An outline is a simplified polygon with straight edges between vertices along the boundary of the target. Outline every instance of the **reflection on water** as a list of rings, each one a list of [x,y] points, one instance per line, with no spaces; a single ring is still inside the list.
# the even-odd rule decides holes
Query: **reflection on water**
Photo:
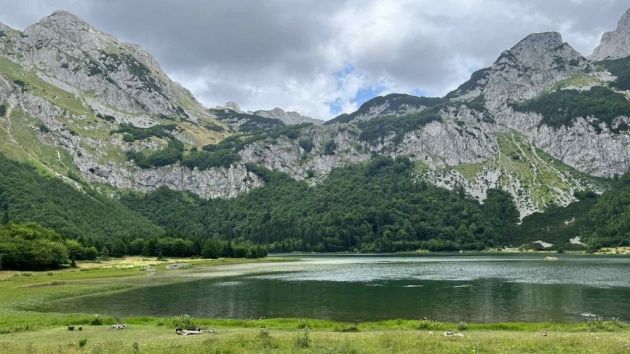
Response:
[[[258,271],[275,272],[262,275],[244,275],[227,279],[201,279],[189,282],[137,289],[122,293],[66,300],[53,304],[48,310],[115,314],[120,316],[133,315],[172,315],[184,313],[196,316],[227,318],[302,317],[355,321],[424,317],[445,321],[491,322],[518,321],[571,321],[580,319],[580,314],[587,313],[630,320],[630,260],[625,258],[581,257],[564,257],[558,262],[546,262],[537,257],[309,257],[300,263],[276,265],[259,265]]]

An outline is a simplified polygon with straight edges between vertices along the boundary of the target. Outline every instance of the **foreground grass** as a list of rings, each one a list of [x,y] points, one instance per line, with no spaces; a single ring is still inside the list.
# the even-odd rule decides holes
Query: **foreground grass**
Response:
[[[49,272],[0,272],[0,353],[261,353],[267,352],[280,353],[301,352],[316,353],[420,353],[630,353],[630,327],[617,321],[595,321],[586,323],[525,323],[455,324],[426,320],[394,320],[353,324],[323,320],[277,319],[226,320],[216,319],[193,319],[196,325],[217,331],[199,336],[182,337],[174,334],[174,324],[171,318],[147,317],[130,317],[122,319],[91,314],[42,313],[36,311],[37,307],[56,299],[129,289],[141,286],[185,280],[194,269],[166,270],[167,264],[182,261],[194,266],[222,266],[236,263],[282,261],[282,259],[250,260],[171,260],[164,262],[136,257],[91,264],[80,264],[80,268]],[[129,329],[117,331],[108,326],[121,321],[128,324]],[[67,325],[82,326],[83,331],[67,331]],[[444,336],[447,330],[463,335],[451,337]],[[147,266],[155,266],[155,272],[144,271]]]
[[[445,337],[442,333],[429,331],[386,330],[344,333],[326,331],[230,329],[220,330],[215,334],[184,337],[175,335],[172,329],[149,326],[134,326],[126,330],[116,331],[102,327],[90,327],[81,332],[69,332],[59,328],[15,334],[9,337],[0,335],[0,350],[12,353],[237,353],[431,353],[628,353],[630,349],[630,339],[626,333],[549,333],[546,337],[536,332],[486,331],[466,331],[463,337]]]

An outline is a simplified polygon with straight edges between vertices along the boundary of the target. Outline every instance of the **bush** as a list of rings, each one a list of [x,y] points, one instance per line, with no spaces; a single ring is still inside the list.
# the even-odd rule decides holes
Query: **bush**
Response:
[[[441,328],[442,324],[441,322],[433,320],[427,319],[429,318],[423,318],[423,319],[419,321],[417,329],[422,330],[436,330]]]
[[[301,335],[298,335],[295,342],[295,346],[298,348],[302,349],[309,348],[311,343],[311,341],[308,328],[305,328]]]
[[[312,150],[314,146],[312,138],[303,138],[299,140],[299,145],[305,152],[310,153]]]
[[[442,120],[440,113],[442,106],[435,106],[437,107],[428,108],[416,113],[412,113],[402,116],[381,116],[358,124],[362,131],[359,136],[360,140],[368,142],[375,142],[381,140],[393,133],[394,135],[394,142],[400,143],[407,132],[413,131],[419,129],[432,122]]]
[[[0,117],[4,117],[6,114],[7,108],[5,104],[1,104],[3,105],[0,105]]]
[[[148,168],[172,165],[177,162],[182,160],[183,152],[183,144],[176,140],[171,140],[168,144],[166,148],[156,151],[150,153],[130,151],[127,152],[127,159],[134,161],[136,165],[142,168]]]
[[[219,132],[221,132],[225,130],[226,129],[222,126],[215,123],[209,123],[204,126],[207,130],[209,130]]]
[[[324,148],[324,155],[334,155],[337,148],[337,145],[335,141],[332,139],[325,143]]]
[[[129,142],[146,139],[151,137],[168,138],[173,138],[172,132],[177,129],[177,125],[173,124],[165,125],[158,125],[147,128],[141,128],[128,124],[121,124],[118,129],[111,132],[112,134],[117,133],[123,134],[123,140]]]
[[[457,329],[460,331],[464,331],[468,329],[468,324],[466,322],[460,321],[457,326]]]
[[[179,315],[175,316],[172,320],[172,325],[174,328],[187,329],[193,329],[197,328],[197,326],[194,321],[194,320],[191,316],[184,314],[183,315]]]
[[[601,331],[612,332],[622,330],[627,326],[618,319],[614,318],[609,320],[605,320],[602,318],[594,318],[596,319],[591,319],[587,321],[586,326],[588,331],[593,332],[603,332]]]
[[[241,157],[236,153],[226,150],[218,150],[213,152],[201,151],[194,151],[183,157],[181,164],[191,169],[196,167],[200,170],[205,170],[210,168],[221,167],[227,168],[234,163],[240,161]]]
[[[257,337],[258,341],[259,341],[261,346],[265,349],[273,349],[278,347],[278,345],[274,340],[269,331],[265,329],[261,329]]]
[[[84,339],[80,339],[78,343],[79,347],[83,348],[87,343],[87,339],[83,338]]]
[[[104,324],[102,317],[100,315],[96,315],[90,320],[89,324],[93,326],[100,326]]]

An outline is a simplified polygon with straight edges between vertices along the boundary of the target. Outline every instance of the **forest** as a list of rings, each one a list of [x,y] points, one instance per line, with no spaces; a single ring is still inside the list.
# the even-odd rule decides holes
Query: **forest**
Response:
[[[579,235],[589,248],[630,245],[630,173],[613,180],[613,189],[600,196],[588,191],[576,193],[577,202],[567,207],[551,206],[546,212],[528,216],[519,224],[518,212],[509,193],[491,189],[483,204],[466,195],[462,188],[451,191],[424,182],[418,169],[408,158],[374,157],[371,161],[335,170],[322,182],[315,186],[257,166],[247,165],[248,169],[259,176],[267,185],[233,199],[203,200],[189,193],[161,189],[148,193],[123,192],[114,199],[82,182],[73,187],[53,176],[47,176],[31,164],[12,161],[0,156],[0,224],[3,228],[1,255],[14,252],[10,244],[38,233],[46,235],[29,244],[34,246],[61,242],[56,254],[46,267],[58,266],[65,254],[65,261],[134,255],[157,257],[263,257],[269,252],[394,252],[423,250],[436,251],[480,250],[505,246],[519,246],[543,237],[560,245],[567,244],[568,238]],[[2,266],[24,267],[5,257]],[[14,231],[31,229],[37,230],[18,235]]]
[[[231,200],[201,200],[194,195],[162,189],[148,194],[128,193],[120,199],[131,209],[161,225],[170,234],[187,235],[191,237],[215,237],[229,240],[250,241],[256,244],[266,244],[272,252],[301,251],[334,252],[339,251],[380,252],[413,251],[421,248],[436,251],[452,251],[461,249],[478,250],[503,244],[518,220],[518,213],[511,198],[504,191],[492,190],[487,201],[483,206],[460,191],[450,191],[416,180],[415,167],[408,158],[394,158],[376,157],[367,163],[334,170],[321,185],[310,187],[303,181],[296,181],[285,175],[252,166],[248,167],[266,182],[266,186]]]

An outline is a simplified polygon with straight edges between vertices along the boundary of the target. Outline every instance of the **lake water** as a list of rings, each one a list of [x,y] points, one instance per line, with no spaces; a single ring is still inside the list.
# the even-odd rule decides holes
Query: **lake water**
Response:
[[[316,256],[300,257],[300,261],[291,263],[224,266],[222,274],[215,269],[196,269],[188,275],[190,281],[166,285],[144,287],[124,292],[71,299],[53,303],[46,309],[52,311],[98,313],[122,316],[139,315],[169,316],[178,314],[222,318],[298,317],[354,321],[427,318],[443,321],[490,322],[525,321],[579,321],[591,314],[607,318],[615,317],[625,321],[630,320],[630,258],[576,256],[560,255],[559,261],[545,261],[541,255],[516,256],[454,256],[392,257],[370,256]]]

